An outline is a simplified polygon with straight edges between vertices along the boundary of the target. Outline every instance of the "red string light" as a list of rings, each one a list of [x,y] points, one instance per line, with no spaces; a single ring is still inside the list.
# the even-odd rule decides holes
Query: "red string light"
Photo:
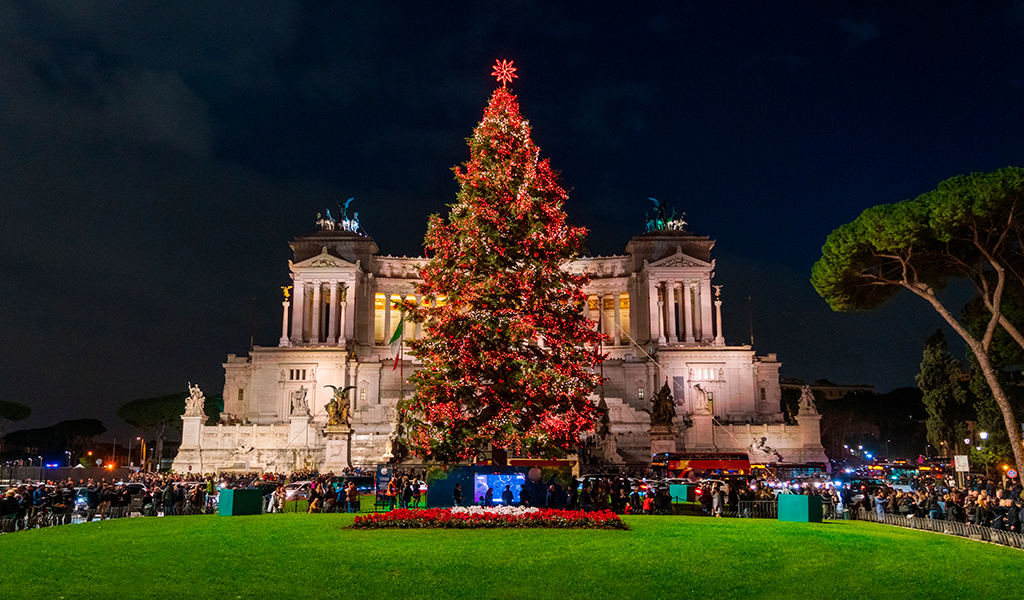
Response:
[[[519,454],[548,455],[576,447],[581,432],[592,430],[596,412],[588,397],[601,381],[594,368],[604,357],[593,351],[604,338],[582,314],[586,277],[567,273],[562,267],[575,256],[587,231],[568,225],[562,207],[567,197],[547,159],[541,159],[514,96],[504,86],[496,90],[469,142],[471,159],[454,173],[462,188],[446,221],[436,215],[429,220],[425,256],[432,256],[422,268],[418,292],[428,299],[444,298],[446,302],[403,305],[410,319],[424,324],[425,337],[410,344],[424,367],[410,378],[418,390],[403,407],[411,447],[417,455],[438,460],[470,459],[491,444]],[[501,61],[494,71],[505,84],[515,77],[511,63]]]

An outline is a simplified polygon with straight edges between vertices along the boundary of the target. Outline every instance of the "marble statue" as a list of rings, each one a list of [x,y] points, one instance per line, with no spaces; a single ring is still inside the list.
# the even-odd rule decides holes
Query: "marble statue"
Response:
[[[801,388],[801,396],[799,400],[799,411],[808,411],[817,412],[812,389],[810,385],[803,385]]]
[[[694,408],[696,412],[706,413],[710,412],[708,392],[698,384],[693,384],[694,394]]]
[[[189,382],[188,384],[190,396],[186,398],[185,416],[205,416],[204,411],[205,397],[198,385],[194,385]]]
[[[292,393],[291,397],[292,403],[292,415],[299,416],[304,415],[309,417],[309,407],[307,399],[308,390],[303,385],[299,389]]]
[[[748,454],[756,459],[767,460],[771,458],[775,458],[780,462],[784,461],[783,455],[767,444],[767,438],[762,436],[759,440],[755,439],[747,448]]]

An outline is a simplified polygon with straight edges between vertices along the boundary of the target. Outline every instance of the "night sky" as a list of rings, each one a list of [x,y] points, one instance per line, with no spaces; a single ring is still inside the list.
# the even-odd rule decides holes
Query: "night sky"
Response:
[[[591,254],[618,254],[642,228],[650,197],[671,198],[695,232],[713,237],[728,343],[753,342],[759,353],[777,352],[784,376],[872,384],[882,391],[913,384],[924,341],[941,321],[921,300],[905,295],[873,314],[834,314],[807,281],[827,234],[870,206],[914,197],[953,175],[1021,164],[1024,88],[1024,3],[671,2],[666,4],[505,2],[441,3],[128,1],[0,0],[0,319],[0,397],[31,405],[34,416],[18,426],[44,426],[67,418],[98,417],[117,435],[130,431],[115,415],[116,406],[133,399],[182,391],[190,380],[210,394],[222,391],[225,355],[246,353],[253,319],[256,345],[277,345],[290,239],[313,231],[317,212],[348,198],[384,254],[420,256],[427,215],[446,211],[458,191],[450,169],[469,158],[466,144],[496,84],[489,74],[496,58],[514,60],[519,73],[513,87],[542,152],[562,174],[571,222],[589,227]]]

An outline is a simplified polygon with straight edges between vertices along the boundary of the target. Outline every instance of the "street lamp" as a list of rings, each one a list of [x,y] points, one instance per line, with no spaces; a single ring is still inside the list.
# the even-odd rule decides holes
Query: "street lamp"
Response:
[[[988,432],[984,431],[978,433],[983,443],[979,447],[979,452],[981,449],[984,445],[984,441],[988,439]],[[983,456],[983,460],[985,460],[986,470],[986,477],[990,476],[989,475],[989,462],[988,457]]]
[[[71,453],[70,451],[65,451],[66,459],[66,466],[70,468],[70,463]]]
[[[132,463],[131,461],[131,457],[133,446],[133,444],[134,440],[130,438],[129,441],[129,445],[127,457],[128,466],[130,467]],[[139,438],[134,438],[137,439]]]

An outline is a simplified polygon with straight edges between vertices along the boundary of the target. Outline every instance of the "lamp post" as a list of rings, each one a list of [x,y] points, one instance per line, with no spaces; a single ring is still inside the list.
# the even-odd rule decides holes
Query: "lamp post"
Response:
[[[140,465],[143,470],[146,470],[146,462],[147,458],[146,453],[146,443],[144,439],[140,439],[141,446],[142,450],[142,455]]]
[[[129,445],[127,457],[127,462],[129,467],[131,467],[132,463],[131,458],[134,440],[130,438],[129,441]],[[134,438],[137,439],[139,438]]]
[[[985,440],[987,440],[988,436],[988,432],[983,431],[978,434],[982,441],[980,448],[983,449]],[[983,455],[983,459],[985,460],[986,472],[986,478],[989,477],[989,461],[987,456]],[[980,450],[983,452],[985,450]]]
[[[70,468],[70,463],[71,453],[70,451],[65,451],[66,459],[66,466]]]

